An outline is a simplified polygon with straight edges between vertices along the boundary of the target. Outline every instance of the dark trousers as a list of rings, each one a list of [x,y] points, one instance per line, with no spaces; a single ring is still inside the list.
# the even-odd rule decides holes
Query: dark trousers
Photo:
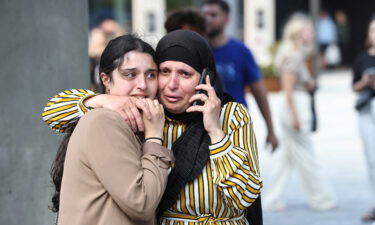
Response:
[[[259,194],[259,196],[252,205],[248,208],[247,207],[246,217],[248,221],[251,225],[263,225],[262,207],[261,204],[261,197]]]

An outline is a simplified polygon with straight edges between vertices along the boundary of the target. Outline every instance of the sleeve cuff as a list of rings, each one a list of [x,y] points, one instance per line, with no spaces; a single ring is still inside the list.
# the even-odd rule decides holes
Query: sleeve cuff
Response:
[[[94,93],[90,93],[92,94],[89,94],[80,99],[78,103],[78,108],[80,112],[81,114],[82,112],[82,115],[86,113],[93,108],[86,107],[83,102],[88,99],[97,95]]]
[[[210,153],[210,157],[211,159],[220,157],[221,156],[227,153],[231,149],[233,144],[232,143],[230,139],[230,136],[226,134],[222,140],[217,143],[213,144],[209,146]]]
[[[154,142],[144,142],[142,148],[143,155],[151,155],[155,156],[165,162],[170,163],[174,162],[175,159],[173,153],[170,149],[168,149],[161,145]]]

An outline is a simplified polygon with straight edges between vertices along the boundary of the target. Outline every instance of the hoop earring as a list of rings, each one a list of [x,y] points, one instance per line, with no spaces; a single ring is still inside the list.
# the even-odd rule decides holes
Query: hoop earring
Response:
[[[109,88],[105,87],[105,94],[109,94],[110,91]]]

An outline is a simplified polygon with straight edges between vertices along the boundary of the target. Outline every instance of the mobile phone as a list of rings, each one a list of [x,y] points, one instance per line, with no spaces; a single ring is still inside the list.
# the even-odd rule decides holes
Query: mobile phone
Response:
[[[199,81],[198,85],[201,84],[205,84],[206,77],[209,75],[209,70],[206,66],[206,68],[204,68]],[[194,106],[197,105],[202,105],[205,103],[201,102],[203,101],[197,100],[195,101],[194,101],[192,105]],[[195,94],[199,94],[203,93],[207,95],[206,91],[201,90],[197,90],[195,93]]]

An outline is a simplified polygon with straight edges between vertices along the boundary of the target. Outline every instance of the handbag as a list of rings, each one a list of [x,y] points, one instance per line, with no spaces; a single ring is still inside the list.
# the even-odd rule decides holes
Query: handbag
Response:
[[[312,112],[311,117],[311,130],[312,132],[316,132],[317,130],[317,125],[318,125],[316,109],[315,98],[315,91],[309,93],[311,98],[311,114]]]

